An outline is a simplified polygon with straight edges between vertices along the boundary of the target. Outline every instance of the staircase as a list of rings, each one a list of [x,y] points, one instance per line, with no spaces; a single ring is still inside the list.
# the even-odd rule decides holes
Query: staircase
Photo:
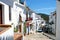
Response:
[[[13,33],[13,27],[11,25],[5,24],[0,24],[0,40],[13,40],[13,35],[14,31]]]

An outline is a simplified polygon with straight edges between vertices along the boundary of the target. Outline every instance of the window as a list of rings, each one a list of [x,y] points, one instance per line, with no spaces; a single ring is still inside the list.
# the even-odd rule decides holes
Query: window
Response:
[[[45,23],[43,22],[42,20],[41,24]]]
[[[9,5],[9,19],[11,22],[11,7]]]
[[[26,0],[20,0],[18,1],[22,4],[24,4],[24,1]]]

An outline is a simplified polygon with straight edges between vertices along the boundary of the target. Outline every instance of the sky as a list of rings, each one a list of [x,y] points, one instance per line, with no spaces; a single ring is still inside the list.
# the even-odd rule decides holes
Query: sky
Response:
[[[48,15],[52,12],[56,10],[56,0],[26,0],[26,4],[29,8],[37,13],[41,13],[48,14]]]

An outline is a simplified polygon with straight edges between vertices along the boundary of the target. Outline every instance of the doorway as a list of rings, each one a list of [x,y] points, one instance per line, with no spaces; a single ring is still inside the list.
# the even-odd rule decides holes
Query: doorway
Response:
[[[2,5],[0,3],[0,24],[2,24]]]
[[[20,14],[19,16],[19,24],[20,22],[19,28],[19,32],[22,32],[22,18]]]

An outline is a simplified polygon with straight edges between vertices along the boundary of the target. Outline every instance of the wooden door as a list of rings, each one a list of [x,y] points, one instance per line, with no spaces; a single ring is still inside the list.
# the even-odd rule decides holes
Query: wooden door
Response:
[[[19,32],[23,31],[22,30],[21,25],[19,25]]]
[[[19,32],[22,32],[22,25],[21,21],[22,23],[22,18],[20,14],[19,17],[19,24],[20,22],[19,28]]]
[[[2,5],[0,5],[0,24],[2,24]]]

